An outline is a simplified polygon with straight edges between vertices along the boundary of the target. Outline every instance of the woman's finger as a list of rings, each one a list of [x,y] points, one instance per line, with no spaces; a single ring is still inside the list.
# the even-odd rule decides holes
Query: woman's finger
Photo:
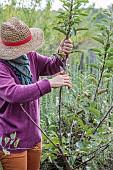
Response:
[[[65,38],[64,43],[68,43],[72,44],[72,41],[70,39],[66,39]]]
[[[71,51],[73,49],[69,47],[63,47],[63,50],[66,50]]]
[[[69,54],[71,52],[68,50],[63,50],[64,53]]]
[[[68,86],[66,87],[72,88],[72,85],[69,83],[64,83],[63,87],[64,86]]]
[[[73,48],[73,45],[68,43],[64,43],[64,47],[68,47]]]
[[[67,75],[60,75],[60,77],[62,77],[64,79],[71,79],[71,77]]]
[[[66,80],[63,82],[66,83],[71,84],[71,82]]]

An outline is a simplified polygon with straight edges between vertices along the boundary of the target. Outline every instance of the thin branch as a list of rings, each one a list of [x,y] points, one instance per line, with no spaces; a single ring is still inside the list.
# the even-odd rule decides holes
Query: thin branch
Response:
[[[94,158],[96,157],[94,156],[91,157],[91,158],[86,161],[85,161],[82,163],[76,166],[75,168],[78,168],[85,165]]]
[[[105,50],[104,59],[104,60],[101,73],[100,76],[100,80],[99,78],[98,84],[96,88],[96,91],[94,97],[94,101],[96,101],[99,87],[102,80],[102,78],[104,71],[106,62],[107,54],[107,50]],[[109,42],[109,38],[110,38],[108,34],[108,36],[106,46],[106,48]]]
[[[67,32],[66,39],[69,39],[70,37],[71,28],[72,22],[72,18],[73,14],[72,16],[74,2],[72,1],[74,0],[71,0],[70,12],[69,16],[69,20]]]
[[[62,120],[61,111],[61,107],[62,93],[62,88],[61,86],[59,93],[59,134],[60,146],[62,146]]]
[[[64,153],[62,147],[59,145],[55,145],[53,142],[45,133],[37,124],[27,112],[22,105],[21,103],[20,106],[24,112],[30,119],[38,128],[50,142],[57,148],[58,148],[59,151],[62,155],[62,157],[67,168],[67,170],[72,170],[74,169],[70,166],[65,154]]]
[[[66,166],[67,170],[71,170],[74,168],[70,167],[70,166],[68,161],[63,151],[62,146],[62,120],[61,109],[62,95],[62,88],[61,86],[59,93],[59,138],[60,142],[59,149],[62,154],[62,157]],[[72,17],[73,7],[74,3],[73,0],[71,0],[70,10],[69,19],[67,32],[66,39],[69,39],[71,30],[72,21]],[[65,72],[65,66],[62,66],[64,67],[60,69],[63,69]]]
[[[98,82],[98,85],[97,85],[94,97],[94,101],[96,101],[99,87],[102,79],[103,73],[105,68],[105,64],[107,55],[107,53],[105,53],[103,66],[102,65],[102,70],[100,76],[100,78]]]
[[[96,128],[95,129],[93,133],[94,134],[95,134],[102,123],[106,118],[113,108],[113,107],[112,105],[108,111],[100,121]]]
[[[53,143],[53,142],[46,134],[37,124],[27,112],[22,105],[21,103],[20,106],[24,112],[30,119],[38,128],[42,133],[50,142],[51,143],[57,148],[59,147]]]
[[[58,146],[59,150],[62,155],[62,158],[66,166],[67,170],[74,170],[70,165],[67,159],[65,154],[64,154],[63,150],[59,144]]]
[[[86,165],[88,162],[90,162],[91,160],[94,159],[97,153],[97,151],[103,152],[105,150],[108,148],[110,143],[113,141],[112,139],[110,142],[107,143],[106,145],[102,146],[95,151],[93,152],[96,153],[95,155],[92,156],[91,158],[89,158],[89,159],[78,165],[75,168],[81,167],[82,166]],[[99,149],[103,148],[102,150]],[[103,147],[104,147],[104,148]],[[93,154],[93,153],[92,154]]]
[[[109,145],[112,141],[113,143],[113,139],[106,144],[101,146],[94,151],[86,155],[87,154],[82,155],[82,157],[85,156],[89,156],[96,153],[100,151],[103,151],[105,149],[101,149],[104,147],[105,148],[109,147]]]

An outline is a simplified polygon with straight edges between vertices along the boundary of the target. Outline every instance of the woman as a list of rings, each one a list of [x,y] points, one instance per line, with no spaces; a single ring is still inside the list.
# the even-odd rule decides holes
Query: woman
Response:
[[[70,77],[66,75],[58,75],[51,79],[44,79],[39,81],[39,76],[52,75],[57,74],[60,70],[60,66],[63,67],[63,63],[65,63],[65,59],[61,60],[54,56],[50,58],[43,56],[34,51],[42,47],[44,42],[43,33],[39,28],[33,28],[29,29],[27,25],[18,19],[16,18],[11,18],[6,22],[1,25],[0,40],[0,104],[0,160],[2,164],[4,170],[39,170],[40,166],[41,148],[41,141],[42,141],[40,129],[40,115],[39,111],[40,103],[39,101],[40,97],[50,92],[52,88],[57,88],[63,86],[71,87]],[[65,40],[60,43],[59,52],[63,52],[68,55],[72,50],[72,44],[70,40]],[[5,154],[7,150],[10,152],[10,155]],[[17,141],[19,142],[17,146]],[[33,120],[35,123],[34,125]]]

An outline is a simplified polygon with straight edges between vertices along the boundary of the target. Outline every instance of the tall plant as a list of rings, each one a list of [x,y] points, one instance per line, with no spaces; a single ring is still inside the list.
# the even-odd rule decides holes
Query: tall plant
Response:
[[[83,16],[85,15],[86,16],[88,15],[86,11],[83,12],[81,8],[80,8],[83,4],[89,2],[86,0],[62,0],[60,1],[64,4],[63,5],[64,10],[59,11],[56,19],[57,21],[55,25],[54,24],[54,29],[65,35],[64,39],[68,39],[72,36],[77,34],[77,32],[83,30],[88,30],[85,27],[81,28],[80,29],[79,25],[84,18]],[[73,166],[71,162],[72,162],[72,160],[68,158],[67,153],[65,155],[65,149],[62,147],[64,147],[63,140],[63,135],[62,126],[63,122],[61,110],[62,96],[62,88],[60,88],[59,97],[59,141],[57,146],[58,150],[59,153],[60,151],[60,154],[67,170],[71,170],[73,169],[72,165]],[[59,58],[61,55],[64,59],[66,56],[64,53],[57,53],[59,54],[54,54],[55,56]],[[65,65],[62,69],[61,67],[61,71],[64,70],[65,72]],[[54,135],[57,136],[57,134]]]
[[[94,67],[97,73],[90,74],[87,69],[87,73],[80,74],[80,72],[74,71],[74,65],[72,73],[69,69],[69,73],[72,77],[73,87],[69,94],[65,93],[65,98],[60,102],[65,110],[65,115],[61,113],[59,117],[60,127],[62,127],[59,132],[53,133],[55,142],[60,147],[62,152],[56,151],[57,155],[61,156],[66,157],[67,169],[71,168],[76,169],[83,168],[95,169],[95,167],[99,169],[98,166],[102,160],[97,160],[98,156],[105,151],[110,145],[113,141],[112,133],[112,129],[111,125],[113,125],[112,116],[112,111],[113,107],[112,100],[113,100],[112,93],[112,78],[113,66],[112,62],[113,58],[112,59],[113,53],[113,10],[103,10],[102,13],[104,17],[99,21],[101,22],[95,24],[96,30],[95,34],[92,38],[96,43],[95,47],[90,50],[95,52],[97,57],[98,62],[95,64],[89,64],[89,66]],[[65,16],[65,11],[60,11],[58,16],[58,20],[57,27],[54,28],[66,36],[67,31],[67,27],[65,28],[64,24],[65,18],[61,18]],[[71,26],[71,34],[72,36],[74,31],[76,34],[76,30],[79,26],[79,24]],[[66,13],[70,14],[66,5]],[[80,10],[76,9],[77,13]],[[66,16],[66,22],[68,17]],[[94,21],[92,19],[92,24]],[[104,168],[102,164],[100,165]]]
[[[112,134],[110,135],[112,121],[111,118],[112,109],[113,109],[111,89],[112,75],[113,70],[112,69],[113,63],[112,65],[113,57],[113,5],[111,10],[103,10],[104,17],[101,19],[100,23],[96,23],[95,26],[98,29],[97,34],[91,38],[97,42],[97,47],[91,48],[91,51],[95,52],[98,60],[98,64],[88,64],[96,69],[97,69],[96,74],[92,74],[85,76],[85,74],[78,77],[79,81],[79,87],[75,86],[77,91],[73,90],[72,94],[74,101],[74,105],[68,103],[68,106],[65,105],[71,113],[75,113],[75,118],[73,115],[72,117],[74,121],[72,121],[72,126],[75,131],[79,131],[77,135],[74,131],[72,132],[76,134],[76,140],[72,136],[72,141],[76,147],[76,156],[75,167],[76,169],[80,167],[86,167],[89,163],[91,168],[93,167],[90,163],[91,160],[95,160],[95,157],[97,157],[97,153],[104,152],[105,149],[109,147],[111,142],[113,142]]]

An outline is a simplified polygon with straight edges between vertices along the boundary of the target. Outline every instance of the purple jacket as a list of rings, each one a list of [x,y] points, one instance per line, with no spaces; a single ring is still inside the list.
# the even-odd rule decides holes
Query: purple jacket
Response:
[[[24,108],[38,125],[40,128],[40,100],[39,102],[40,97],[50,92],[51,92],[50,82],[46,79],[45,79],[38,81],[39,80],[39,76],[52,75],[60,71],[59,66],[63,65],[61,61],[55,57],[50,58],[43,56],[40,55],[35,52],[31,52],[27,54],[27,55],[30,62],[30,66],[31,72],[33,76],[33,84],[27,85],[21,85],[13,70],[13,68],[9,65],[4,64],[6,63],[0,62],[0,137],[4,138],[9,137],[10,139],[10,134],[16,132],[16,138],[19,138],[20,140],[18,145],[18,149],[15,150],[13,144],[9,147],[11,148],[10,152],[13,153],[18,153],[23,151],[27,149],[27,148],[31,148],[38,143],[41,142],[41,133],[40,131],[27,116],[24,112],[20,106],[20,104],[22,104]],[[5,145],[4,141],[3,139],[2,143],[3,147]],[[8,144],[5,146],[7,147],[10,145]],[[0,149],[1,151],[1,146]]]

